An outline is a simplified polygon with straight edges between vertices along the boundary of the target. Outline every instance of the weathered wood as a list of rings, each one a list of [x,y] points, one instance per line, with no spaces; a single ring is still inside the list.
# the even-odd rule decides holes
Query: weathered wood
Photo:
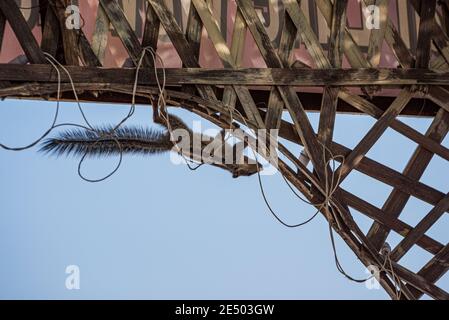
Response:
[[[431,22],[429,19],[429,23],[431,23],[430,27],[432,31],[431,32],[432,38],[441,55],[443,56],[447,63],[449,63],[449,38],[444,32],[441,28],[436,22],[434,18]],[[422,13],[421,8],[421,3],[425,4],[424,5],[424,9],[428,5],[429,1],[415,0],[410,0],[410,2],[415,9],[417,13],[421,16]]]
[[[343,59],[343,45],[346,26],[346,16],[347,0],[343,0],[341,1],[335,1],[333,5],[333,11],[329,44],[329,52],[328,54],[331,67],[336,68],[341,68]],[[324,89],[319,122],[318,134],[318,138],[324,146],[328,147],[330,142],[333,140],[333,134],[337,110],[338,98],[338,93],[339,89],[332,86]]]
[[[126,18],[126,17],[116,0],[100,0],[100,4],[104,10],[114,28],[133,62],[135,66],[137,66],[142,54],[142,47],[137,37]],[[149,56],[145,55],[143,62],[143,66],[150,66],[151,64]]]
[[[396,119],[391,123],[391,128],[398,132],[402,134],[424,148],[436,154],[449,161],[449,149],[443,146],[438,142],[421,133],[415,129],[404,123]],[[340,90],[339,95],[340,99],[345,101],[361,111],[376,118],[380,118],[384,112],[375,105],[369,101],[357,95],[352,94],[345,90]]]
[[[234,60],[224,38],[223,38],[219,28],[218,23],[212,15],[212,13],[209,8],[203,0],[192,0],[193,3],[202,21],[207,32],[215,47],[216,51],[223,63],[225,68],[235,69],[236,67]],[[264,128],[264,123],[247,87],[242,86],[232,85],[244,109],[247,116],[252,120],[256,122],[259,128]]]
[[[413,229],[394,249],[391,253],[391,258],[396,261],[399,261],[412,247],[418,240],[422,238],[425,234],[449,208],[449,194],[437,204]]]
[[[54,57],[56,56],[59,42],[61,35],[60,27],[58,19],[52,7],[48,5],[45,16],[45,19],[43,25],[43,32],[41,44],[41,48],[43,51],[48,53]]]
[[[237,68],[241,67],[242,63],[247,30],[245,22],[240,12],[237,9],[235,16],[234,26],[233,31],[231,43],[231,55],[234,63]],[[231,112],[235,109],[237,98],[236,94],[233,88],[229,86],[224,88],[222,103],[227,106]],[[224,114],[223,116],[225,117],[228,115]]]
[[[368,54],[367,58],[370,62],[372,67],[376,67],[379,65],[381,57],[382,47],[387,29],[389,20],[388,15],[388,10],[389,0],[374,0],[373,3],[379,10],[380,18],[380,28],[373,28],[370,33],[370,37],[368,49]]]
[[[144,30],[142,41],[142,47],[151,47],[155,53],[157,49],[160,27],[160,22],[158,18],[151,5],[147,4],[146,15]]]
[[[420,17],[421,17],[419,31],[416,63],[415,68],[423,68],[427,69],[429,66],[431,51],[431,46],[433,26],[434,21],[435,17],[436,7],[436,0],[428,0],[421,2]]]
[[[94,32],[92,38],[92,48],[96,56],[101,64],[103,64],[105,59],[106,47],[108,42],[108,38],[110,27],[110,22],[108,17],[105,11],[101,5],[99,5],[96,20]]]
[[[174,86],[186,84],[199,85],[229,85],[252,86],[293,86],[302,87],[317,86],[354,87],[366,84],[372,84],[393,87],[407,85],[449,85],[449,73],[436,73],[419,69],[295,69],[267,68],[261,69],[257,68],[223,69],[206,69],[197,67],[183,69],[169,68],[165,69],[167,86]],[[85,82],[91,77],[102,83],[109,82],[115,83],[119,82],[128,83],[134,79],[136,69],[130,68],[103,68],[70,66],[70,70],[74,73],[74,79],[80,82]],[[48,78],[50,67],[43,65],[22,65],[0,64],[0,80],[23,81],[55,81],[55,77]],[[139,84],[155,85],[156,81],[153,70],[141,70],[142,75],[139,79]],[[436,96],[430,98],[436,101],[440,101]],[[121,73],[121,77],[116,77],[117,72]],[[162,70],[158,70],[158,74],[162,76]],[[438,91],[431,89],[430,93]]]
[[[447,245],[437,253],[418,273],[418,275],[428,280],[429,282],[434,283],[438,281],[449,269],[449,245]],[[416,298],[418,299],[422,297],[423,293],[409,286]]]
[[[401,236],[406,237],[413,229],[413,227],[395,218],[385,214],[385,212],[369,203],[369,202],[363,200],[349,192],[343,189],[342,192],[342,196],[349,206],[386,227],[396,232]],[[422,248],[432,254],[436,254],[443,249],[443,245],[437,241],[425,235],[418,240],[417,244]]]
[[[6,18],[3,14],[1,10],[0,11],[0,53],[2,52],[2,48],[4,33],[5,32]]]
[[[57,0],[54,2],[50,2],[50,5],[56,16],[59,22],[64,52],[65,63],[69,65],[80,66],[80,50],[78,32],[74,29],[70,29],[66,27],[66,17],[65,12],[66,8],[69,4],[69,0]]]
[[[28,59],[32,63],[40,63],[42,64],[47,63],[45,57],[37,42],[27,24],[26,21],[14,0],[2,0],[0,3],[0,9],[12,28]]]
[[[327,210],[315,205],[365,266],[375,265],[382,266],[384,259],[378,252],[392,230],[404,238],[391,254],[393,272],[401,281],[401,299],[416,299],[425,294],[438,299],[448,299],[449,295],[435,284],[449,269],[449,247],[425,234],[449,209],[449,195],[419,181],[435,154],[449,161],[449,148],[442,143],[449,130],[449,22],[449,0],[409,0],[420,18],[416,58],[406,44],[394,22],[388,16],[389,0],[362,0],[364,6],[377,5],[381,14],[380,29],[371,30],[367,53],[361,49],[346,24],[345,11],[348,0],[315,0],[309,4],[317,6],[330,30],[329,45],[321,44],[315,31],[314,19],[309,20],[302,10],[300,0],[282,1],[285,15],[278,20],[284,24],[275,44],[251,0],[236,0],[237,7],[231,43],[224,36],[217,20],[212,13],[211,0],[191,0],[185,33],[164,0],[148,0],[142,42],[138,39],[127,20],[117,0],[100,0],[92,46],[82,30],[68,30],[65,26],[65,7],[70,0],[40,1],[39,13],[42,19],[42,39],[40,49],[14,0],[0,1],[0,41],[3,35],[5,23],[14,15],[12,28],[23,47],[30,65],[0,65],[0,97],[38,98],[55,99],[58,86],[57,74],[41,55],[44,50],[65,64],[72,77],[81,101],[95,101],[129,102],[133,91],[136,68],[101,68],[108,42],[109,24],[113,25],[135,66],[146,46],[157,49],[160,25],[164,28],[182,63],[182,68],[167,68],[165,94],[167,105],[184,108],[224,129],[242,124],[251,129],[270,128],[279,129],[279,137],[304,147],[313,162],[312,171],[293,153],[279,142],[279,151],[288,161],[279,160],[278,168],[285,178],[312,203],[322,203],[324,199],[326,177],[333,173],[326,161],[328,157],[323,148],[327,147],[342,164],[335,174],[342,180],[355,170],[393,188],[382,208],[378,208],[339,186],[331,198],[331,209]],[[369,151],[389,126],[419,146],[402,173],[366,156]],[[332,140],[336,112],[367,114],[378,121],[353,150]],[[136,96],[136,103],[148,104],[148,97],[160,94],[156,80],[161,78],[163,70],[154,70],[152,58],[146,57],[140,73]],[[415,227],[400,220],[400,216],[411,196],[423,201],[434,207]],[[397,262],[414,246],[418,246],[435,256],[417,274]],[[205,31],[225,68],[209,69],[201,68],[199,61]],[[242,63],[245,52],[248,30],[268,68],[246,68]],[[422,133],[396,118],[401,113],[435,117],[426,134]],[[383,43],[387,43],[401,68],[390,69],[379,68]],[[366,236],[354,220],[350,210],[355,210],[375,221]],[[62,100],[73,101],[72,85],[63,71],[60,85]],[[307,64],[300,61],[292,53],[298,35],[309,55]],[[382,272],[380,283],[392,298],[397,298],[393,278]],[[321,111],[318,132],[314,132],[306,111]],[[285,109],[290,113],[293,124],[281,118]],[[354,69],[342,69],[344,54],[348,63]],[[308,87],[315,87],[314,92],[309,92]],[[5,6],[9,12],[9,18],[5,13]],[[320,30],[320,38],[326,30]]]
[[[190,68],[198,68],[199,66],[197,59],[195,57],[195,52],[188,42],[173,16],[166,6],[164,2],[153,0],[148,0],[149,3],[158,17],[161,24],[164,28],[171,41],[179,55],[184,65]],[[213,89],[209,86],[202,86],[198,85],[196,87],[201,97],[206,98],[212,101],[216,101],[217,99]]]
[[[398,97],[388,110],[382,116],[359,143],[351,153],[345,160],[345,162],[337,171],[337,176],[339,176],[341,181],[345,179],[352,169],[356,167],[360,162],[361,160],[382,135],[394,119],[399,115],[403,108],[407,105],[411,98],[412,94],[409,90],[405,89],[399,94]]]
[[[418,147],[408,163],[403,174],[412,180],[419,181],[433,157],[433,153],[421,147]],[[397,218],[405,207],[411,195],[398,189],[394,189],[383,206],[383,210],[389,215]],[[449,114],[443,110],[440,111],[425,135],[437,142],[441,143],[444,138],[449,131]],[[374,223],[369,232],[368,236],[372,243],[379,249],[388,236],[389,230],[384,228],[378,224]],[[438,202],[443,198],[442,194]]]
[[[295,42],[297,34],[297,30],[293,23],[288,15],[284,15],[284,23],[281,36],[280,45],[278,51],[279,56],[285,66],[291,65],[289,60],[294,47]],[[276,88],[272,88],[270,94],[268,101],[268,107],[267,114],[265,118],[265,124],[267,129],[278,129],[280,125],[283,111],[284,111],[284,104],[280,95]]]

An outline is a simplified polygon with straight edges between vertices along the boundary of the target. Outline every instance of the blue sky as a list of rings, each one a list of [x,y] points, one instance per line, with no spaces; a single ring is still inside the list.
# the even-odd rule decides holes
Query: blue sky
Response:
[[[369,290],[363,285],[352,283],[339,274],[335,268],[326,221],[321,216],[305,227],[293,230],[284,228],[271,216],[262,199],[256,177],[233,179],[228,172],[205,166],[194,172],[171,163],[168,154],[151,157],[126,156],[118,173],[105,182],[96,184],[86,183],[77,176],[78,159],[48,157],[33,149],[19,153],[0,150],[0,298],[27,299],[262,299],[387,299],[387,295],[381,290]],[[55,103],[49,102],[7,100],[0,103],[0,142],[12,145],[25,145],[46,129],[52,118]],[[266,191],[272,205],[283,219],[291,223],[301,222],[313,214],[314,210],[301,202],[291,193],[279,175],[263,177]],[[368,155],[402,172],[416,145],[389,129]],[[352,148],[374,122],[370,117],[343,115],[337,118],[335,140]],[[392,189],[361,174],[352,174],[342,186],[380,207]],[[128,111],[129,106],[84,104],[86,114],[93,123],[117,123]],[[436,156],[422,181],[447,192],[448,163]],[[363,266],[341,240],[337,239],[339,257],[346,271],[355,277],[366,277]],[[95,159],[86,162],[84,172],[88,177],[99,178],[113,168],[117,159]],[[430,206],[412,198],[403,215],[404,221],[414,225],[430,210]],[[419,248],[415,248],[401,262],[416,272],[432,256]],[[80,267],[80,290],[67,290],[65,269],[69,264]],[[449,242],[447,229],[449,222],[446,214],[428,233],[444,244]],[[64,103],[61,107],[61,121],[82,121],[73,103]],[[151,125],[151,107],[139,107],[130,123]],[[424,133],[430,123],[430,119],[401,119]],[[354,216],[365,232],[371,222],[355,211]],[[449,277],[445,277],[437,283],[447,290],[449,286]],[[191,122],[195,118],[186,112],[173,110]],[[401,239],[393,234],[388,241],[394,246]],[[310,114],[311,120],[316,127],[318,118],[316,114]],[[443,143],[449,147],[448,139]]]

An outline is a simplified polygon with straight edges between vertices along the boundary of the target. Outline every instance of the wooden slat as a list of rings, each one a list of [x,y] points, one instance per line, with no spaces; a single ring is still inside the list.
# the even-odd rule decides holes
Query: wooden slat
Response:
[[[135,66],[137,66],[138,63],[142,54],[142,47],[135,33],[132,29],[123,12],[121,8],[118,4],[116,0],[100,0],[100,3],[105,12],[127,51]],[[143,62],[144,66],[151,66],[150,58],[146,54]]]
[[[295,42],[297,34],[297,30],[290,18],[286,13],[284,16],[284,21],[278,53],[280,58],[285,66],[289,66],[290,62],[289,60],[294,47]],[[268,101],[268,107],[267,114],[265,120],[265,124],[267,129],[278,129],[280,125],[283,111],[284,109],[284,104],[280,95],[276,88],[271,88],[270,95]]]
[[[193,3],[202,21],[207,32],[215,47],[216,51],[223,63],[225,68],[235,69],[236,67],[235,63],[227,44],[220,31],[218,24],[204,0],[192,0]],[[251,96],[247,87],[244,86],[232,85],[249,119],[258,124],[258,128],[264,128],[264,122]]]
[[[440,54],[443,56],[447,63],[449,63],[449,37],[445,35],[444,31],[441,28],[436,22],[435,20],[432,20],[431,24],[431,34],[435,45],[438,49]],[[429,1],[415,0],[410,0],[410,2],[418,14],[421,16],[421,2],[427,5]]]
[[[330,63],[333,68],[341,68],[343,59],[343,48],[344,36],[346,28],[346,18],[347,0],[342,0],[340,1],[336,1],[333,5],[333,11],[329,44],[329,59]],[[337,110],[338,98],[338,93],[339,89],[332,86],[324,89],[319,122],[318,138],[327,148],[332,140]]]
[[[46,52],[55,57],[57,53],[59,42],[61,34],[59,22],[55,13],[50,4],[47,8],[45,15],[45,19],[43,25],[43,32],[41,44],[41,49]]]
[[[421,147],[418,147],[405,168],[403,175],[415,181],[419,181],[430,162],[434,154]],[[389,215],[397,218],[405,207],[410,197],[409,193],[394,189],[383,206],[383,210]],[[439,143],[441,143],[446,135],[449,131],[449,114],[441,109],[437,116],[428,130],[426,136]],[[389,230],[384,228],[378,224],[374,223],[367,235],[375,247],[380,248],[387,238]],[[444,196],[442,195],[437,202],[439,202]]]
[[[382,51],[382,46],[384,41],[389,19],[388,16],[388,12],[389,0],[374,0],[373,2],[375,6],[379,9],[380,17],[380,28],[373,28],[370,33],[370,37],[368,49],[368,56],[367,58],[370,62],[373,67],[377,67],[380,62]]]
[[[66,20],[65,9],[69,3],[68,0],[57,0],[54,2],[50,2],[51,7],[53,10],[59,22],[64,52],[64,56],[66,65],[72,65],[76,66],[80,65],[80,50],[78,34],[75,29],[68,29],[66,26]]]
[[[298,97],[291,86],[287,88],[281,87],[277,87],[282,98],[293,119],[296,129],[309,154],[314,165],[320,176],[324,179],[325,162],[322,156],[322,149],[319,144],[314,132],[303,107]],[[257,15],[250,1],[246,0],[237,0],[238,8],[242,14],[263,58],[268,67],[283,68],[283,63],[273,47],[270,39],[267,34],[263,25]]]
[[[190,5],[185,34],[185,37],[189,44],[192,49],[194,56],[195,60],[199,63],[200,48],[203,28],[203,24],[199,15],[192,1]],[[187,93],[196,94],[196,87],[193,85],[182,85],[182,91]],[[185,68],[185,64],[183,62],[183,68]],[[151,4],[149,7],[152,9]]]
[[[449,161],[449,149],[445,147],[438,142],[421,133],[415,129],[399,120],[395,119],[391,124],[391,128],[398,132],[429,151],[438,155],[444,159]],[[339,98],[345,101],[361,111],[376,118],[382,117],[383,111],[374,104],[367,100],[357,95],[352,94],[345,90],[341,90],[339,93]]]
[[[2,50],[2,49],[4,33],[5,29],[6,21],[6,19],[1,10],[0,11],[0,54]]]
[[[192,48],[187,40],[172,14],[170,12],[164,2],[153,0],[148,0],[154,11],[158,17],[161,24],[164,28],[171,41],[179,55],[184,65],[190,68],[198,68],[199,64],[195,56],[194,48]],[[215,102],[217,99],[213,90],[210,86],[197,86],[197,89],[201,97]]]
[[[101,5],[99,5],[98,8],[96,19],[95,27],[92,38],[92,49],[94,53],[98,59],[101,64],[104,64],[104,62],[110,27],[110,22],[108,17],[105,11]]]
[[[346,28],[344,43],[344,51],[347,58],[350,64],[354,68],[367,68],[371,67],[370,63],[369,63],[353,38],[348,28]],[[316,4],[326,21],[328,26],[331,27],[332,17],[332,4],[331,0],[315,0]],[[296,14],[294,13],[299,10],[297,5],[294,1],[289,1],[286,8],[290,14]]]
[[[32,63],[39,63],[43,64],[47,62],[44,55],[26,22],[26,21],[19,8],[14,0],[2,0],[0,3],[0,9],[10,25],[22,47],[28,59]]]
[[[449,243],[433,257],[418,273],[418,275],[426,279],[430,282],[434,283],[438,281],[449,269]],[[410,287],[412,291],[417,298],[418,299],[422,297],[423,293]]]
[[[449,208],[449,194],[437,204],[414,228],[395,248],[391,253],[391,258],[396,261],[399,261],[413,246],[416,242],[424,236],[424,235],[438,220]]]
[[[346,25],[346,12],[348,1],[346,0],[341,0],[339,1],[335,1],[333,5],[333,10],[331,27],[329,43],[329,58],[331,66],[335,68],[342,68],[343,52],[343,46],[345,37]]]
[[[406,237],[414,228],[400,220],[386,214],[385,212],[366,201],[343,189],[342,190],[342,196],[347,204],[351,207],[363,214],[404,237]],[[443,245],[437,241],[425,235],[418,240],[417,244],[422,248],[432,254],[436,254],[443,249]]]
[[[431,46],[433,26],[434,21],[435,17],[436,4],[436,0],[427,0],[421,2],[420,17],[421,17],[419,30],[416,63],[415,68],[423,68],[427,69],[429,66],[431,51]]]
[[[237,68],[241,67],[243,56],[247,31],[246,24],[240,12],[237,9],[235,16],[232,38],[231,43],[231,55],[234,63]],[[227,106],[231,112],[235,109],[236,101],[237,96],[233,88],[229,86],[224,88],[223,99],[223,104]],[[225,114],[221,116],[228,116]]]
[[[151,47],[156,53],[158,43],[160,27],[160,22],[158,18],[151,5],[147,4],[146,12],[146,16],[142,41],[142,47]],[[191,39],[188,40],[191,42]]]
[[[354,168],[359,164],[361,160],[382,135],[394,119],[399,115],[402,110],[408,103],[413,95],[408,89],[404,89],[390,107],[369,131],[354,149],[348,157],[347,156],[345,162],[337,171],[337,176],[339,176],[342,182],[352,170]]]

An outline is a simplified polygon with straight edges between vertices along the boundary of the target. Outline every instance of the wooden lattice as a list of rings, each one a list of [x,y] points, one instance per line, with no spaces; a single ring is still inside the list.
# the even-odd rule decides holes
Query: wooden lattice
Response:
[[[317,7],[328,23],[331,37],[325,51],[301,9],[299,0],[283,0],[284,18],[279,46],[275,48],[251,0],[235,0],[237,7],[231,44],[224,40],[207,0],[192,0],[186,30],[182,31],[173,14],[162,0],[148,0],[142,41],[137,37],[116,0],[99,0],[96,36],[91,42],[81,30],[65,28],[64,8],[70,0],[37,0],[42,24],[42,40],[38,44],[15,0],[0,0],[0,44],[6,23],[10,25],[22,47],[29,64],[0,64],[0,97],[18,97],[56,99],[57,76],[42,52],[48,52],[67,67],[83,101],[129,102],[136,68],[102,68],[102,56],[111,24],[136,66],[144,47],[150,46],[156,51],[160,28],[164,29],[182,61],[183,68],[166,69],[167,98],[168,104],[189,110],[225,129],[229,127],[229,110],[239,110],[234,115],[234,121],[248,124],[252,128],[278,129],[281,137],[304,147],[313,165],[313,172],[307,171],[295,155],[285,148],[278,150],[292,162],[279,162],[279,171],[313,203],[319,203],[323,197],[318,188],[310,187],[312,182],[323,187],[324,178],[331,168],[325,166],[321,144],[325,145],[336,155],[343,155],[347,161],[337,171],[343,180],[355,170],[394,188],[382,208],[378,208],[339,186],[333,197],[340,214],[336,219],[328,209],[322,212],[336,231],[365,265],[382,265],[384,258],[380,251],[391,231],[404,238],[391,252],[392,267],[401,284],[401,299],[419,299],[425,294],[437,299],[449,299],[449,294],[435,284],[449,269],[449,245],[439,242],[425,234],[449,209],[449,195],[419,181],[435,154],[449,162],[449,149],[441,143],[449,130],[449,46],[449,1],[423,0],[407,0],[420,17],[416,51],[408,48],[395,25],[388,19],[382,19],[380,29],[372,29],[367,53],[363,52],[352,36],[346,24],[347,0],[315,0],[309,2]],[[389,127],[419,145],[403,172],[398,172],[365,156]],[[353,150],[332,140],[336,112],[365,113],[378,120]],[[202,69],[198,61],[203,29],[207,32],[224,67],[220,69]],[[414,227],[399,219],[411,196],[432,205],[433,209]],[[139,103],[148,103],[148,97],[158,93],[151,59],[145,59],[137,93]],[[267,68],[240,68],[247,30],[254,40]],[[401,265],[400,259],[416,245],[434,255],[417,274]],[[423,134],[396,118],[402,114],[432,117],[433,121],[427,132]],[[292,60],[292,51],[298,38],[304,43],[313,61],[311,66]],[[378,69],[383,44],[387,44],[397,61],[398,69]],[[362,232],[352,218],[351,209],[361,212],[374,222],[367,235]],[[381,285],[392,298],[396,298],[395,283],[384,271],[381,276]],[[319,131],[315,133],[305,112],[312,110],[320,111]],[[63,99],[74,99],[68,77],[62,73]],[[365,5],[376,4],[387,10],[388,0],[363,0]],[[318,87],[320,92],[300,93],[296,87]],[[282,113],[289,112],[293,123],[283,120]],[[343,69],[343,61],[351,67]]]

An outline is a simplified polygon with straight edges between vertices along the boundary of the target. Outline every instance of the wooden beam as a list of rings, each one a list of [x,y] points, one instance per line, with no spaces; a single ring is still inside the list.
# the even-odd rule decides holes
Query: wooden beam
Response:
[[[413,229],[394,249],[391,253],[391,257],[393,260],[398,261],[415,245],[417,241],[423,237],[424,235],[438,220],[449,208],[449,194],[447,194],[445,198],[440,201]]]
[[[386,112],[382,116],[353,150],[350,155],[346,157],[345,162],[337,171],[337,176],[340,177],[340,181],[343,181],[354,168],[359,164],[361,160],[382,135],[394,119],[399,115],[402,110],[408,103],[412,97],[412,93],[408,89],[404,89]]]
[[[195,60],[199,63],[199,59],[201,43],[203,27],[203,24],[199,15],[192,1],[191,1],[187,20],[187,24],[185,33],[185,37],[191,47],[194,54]],[[196,94],[196,87],[193,85],[182,85],[182,91],[187,93]],[[182,67],[184,68],[186,67],[183,62]],[[151,5],[148,7],[152,8]]]
[[[43,33],[41,43],[41,48],[43,51],[48,53],[54,57],[56,57],[57,52],[59,43],[60,43],[61,35],[60,27],[58,19],[51,5],[48,5],[45,15],[45,19],[43,22]]]
[[[421,147],[418,147],[405,168],[403,175],[414,181],[419,181],[433,157],[433,153]],[[382,209],[389,215],[398,218],[402,211],[405,207],[410,197],[410,194],[398,189],[394,189],[389,196]],[[425,135],[440,144],[449,131],[449,114],[441,109]],[[373,244],[379,249],[387,238],[389,230],[375,223],[369,230],[368,237]],[[441,195],[437,202],[432,205],[437,205],[445,195]]]
[[[378,208],[366,201],[343,189],[342,190],[342,196],[346,203],[351,207],[380,224],[394,231],[405,238],[413,229],[413,227],[394,217],[388,215],[382,210]],[[445,247],[439,242],[425,235],[418,240],[417,244],[422,248],[432,254],[436,254]]]
[[[295,43],[297,36],[297,30],[290,18],[286,13],[284,16],[284,22],[281,35],[280,44],[278,49],[278,53],[280,58],[284,66],[290,66],[290,62],[289,60],[294,48]],[[284,108],[284,104],[280,95],[277,89],[273,87],[270,92],[270,95],[268,101],[268,105],[267,114],[265,118],[265,124],[267,129],[278,129],[281,123],[282,115]]]
[[[158,17],[161,24],[163,26],[182,61],[184,65],[190,68],[200,68],[199,64],[195,56],[194,48],[192,48],[173,16],[163,1],[148,0],[149,3]],[[208,85],[197,85],[196,87],[201,97],[213,101],[217,100],[216,96],[212,88]]]
[[[133,62],[136,67],[142,55],[142,47],[135,33],[132,29],[123,12],[116,0],[100,0],[100,4],[104,10],[114,28]],[[151,66],[150,57],[146,54],[142,64],[145,66]]]
[[[417,51],[416,63],[415,67],[418,68],[428,69],[430,60],[431,52],[432,34],[433,28],[433,24],[435,20],[436,4],[436,0],[426,0],[421,2],[420,17],[421,17],[419,29]]]
[[[435,255],[418,273],[418,275],[428,280],[429,282],[434,283],[438,281],[449,269],[449,243]],[[423,293],[409,286],[409,287],[417,298],[418,299],[422,297]]]
[[[346,0],[340,0],[333,3],[333,11],[329,44],[329,50],[328,54],[331,67],[336,68],[341,68],[343,59],[343,46],[346,27],[346,12],[348,1]],[[333,135],[337,110],[339,88],[328,86],[324,89],[319,122],[318,137],[319,141],[328,148],[330,142],[333,140]]]
[[[9,23],[16,36],[30,63],[36,63],[45,64],[46,60],[44,55],[32,33],[28,25],[17,4],[14,0],[2,0],[0,3],[0,9],[5,17]]]
[[[365,84],[372,84],[385,86],[390,88],[413,85],[427,85],[442,84],[449,85],[449,73],[439,73],[418,69],[292,69],[270,68],[209,69],[196,67],[183,68],[165,68],[166,78],[166,85],[171,86],[177,86],[186,84],[197,85],[227,85],[250,86],[308,87],[315,86],[355,87]],[[136,69],[130,68],[105,68],[69,66],[74,73],[77,80],[81,82],[87,82],[90,76],[95,77],[95,81],[116,83],[120,82],[129,83]],[[0,64],[0,80],[23,81],[54,81],[53,77],[47,80],[49,67],[44,65],[28,65]],[[155,85],[156,81],[153,70],[141,70],[143,77],[139,77],[139,84]],[[121,78],[113,77],[117,72],[121,74]],[[162,70],[157,70],[158,74],[162,76]],[[441,101],[436,96],[434,101]],[[385,99],[388,97],[378,97],[378,99]],[[430,92],[436,92],[431,87]]]
[[[213,43],[217,53],[221,59],[225,68],[236,69],[235,61],[231,55],[231,51],[228,47],[225,39],[223,38],[217,22],[209,8],[204,0],[191,0],[200,17],[209,36]],[[245,112],[249,119],[256,122],[259,128],[264,128],[264,122],[246,86],[232,85],[245,111]]]
[[[398,132],[429,151],[438,155],[444,159],[449,161],[449,149],[445,147],[440,143],[419,132],[415,129],[399,120],[395,119],[391,124],[391,128]],[[339,98],[345,101],[361,111],[376,118],[380,118],[384,112],[374,104],[360,96],[352,94],[346,90],[341,90],[339,93]]]
[[[101,5],[99,4],[96,18],[95,27],[92,38],[92,49],[101,64],[105,64],[104,63],[110,28],[110,22],[108,17],[105,11]]]
[[[142,40],[142,47],[151,47],[156,53],[158,43],[160,28],[160,22],[158,18],[151,5],[147,3],[146,14],[143,37]]]
[[[385,36],[387,30],[389,18],[388,13],[389,0],[374,0],[373,3],[379,10],[380,18],[380,28],[373,28],[370,33],[370,38],[368,48],[368,54],[367,59],[369,60],[372,67],[377,67],[380,63],[382,51],[382,46],[384,42]]]

